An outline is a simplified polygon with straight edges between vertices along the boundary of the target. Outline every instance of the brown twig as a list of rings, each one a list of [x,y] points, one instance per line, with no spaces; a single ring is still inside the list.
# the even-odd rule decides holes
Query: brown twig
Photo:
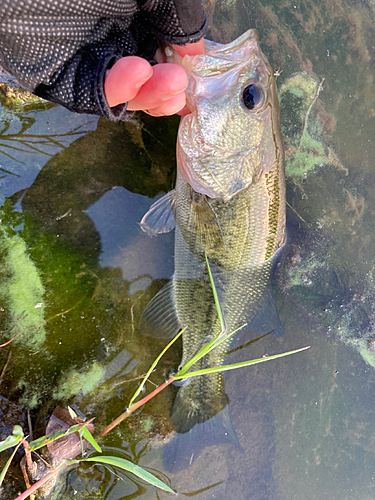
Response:
[[[28,490],[31,486],[31,484],[28,475],[26,465],[26,455],[24,455],[21,460],[20,462],[20,466],[23,476],[26,487]]]
[[[142,379],[147,375],[145,374],[141,374],[143,375],[140,375],[131,379],[123,380],[119,382],[115,383],[115,386],[122,385],[123,383],[127,383]],[[155,387],[157,387],[157,385],[152,382],[149,380]],[[153,373],[156,371],[154,370],[153,369],[151,373]]]
[[[32,427],[31,418],[29,410],[27,412],[27,418],[28,422],[29,432],[30,441],[33,441],[33,434]]]
[[[321,91],[322,91],[323,85],[325,78],[323,78],[320,83],[313,99],[309,106],[304,119],[303,127],[297,151],[300,151],[303,139],[307,126],[307,124],[310,112],[315,103],[318,98]]]
[[[100,435],[100,438],[104,436],[123,421],[127,418],[135,411],[142,406],[159,393],[174,381],[173,377],[171,377],[167,380],[148,395],[138,402],[134,404],[112,422]]]
[[[4,377],[6,372],[7,367],[10,361],[12,354],[12,350],[10,350],[8,354],[7,360],[4,366],[0,376],[0,383],[2,383]]]
[[[0,348],[4,347],[11,343],[14,340],[22,333],[24,332],[20,332],[17,334],[11,339],[5,343],[0,345]]]

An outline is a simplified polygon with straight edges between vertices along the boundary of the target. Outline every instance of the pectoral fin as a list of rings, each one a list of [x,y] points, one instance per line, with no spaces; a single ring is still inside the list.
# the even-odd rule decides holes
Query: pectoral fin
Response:
[[[173,294],[173,281],[171,281],[161,289],[149,303],[142,315],[142,319],[140,327],[142,332],[147,335],[153,336],[159,338],[172,338],[178,333],[181,328],[177,315]]]
[[[141,220],[140,225],[141,229],[147,234],[152,237],[162,233],[166,233],[172,231],[175,227],[175,218],[174,214],[175,208],[175,190],[172,190],[163,196],[155,202]]]
[[[189,235],[188,242],[191,248],[198,249],[210,255],[212,253],[212,249],[216,249],[221,247],[225,247],[225,242],[218,218],[213,208],[204,196],[198,202],[194,202],[191,206],[190,217],[187,225],[189,230],[188,233]]]

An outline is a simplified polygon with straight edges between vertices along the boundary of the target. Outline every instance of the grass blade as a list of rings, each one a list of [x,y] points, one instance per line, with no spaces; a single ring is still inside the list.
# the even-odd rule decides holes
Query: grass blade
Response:
[[[8,436],[5,440],[0,442],[0,452],[12,447],[18,445],[21,440],[23,439],[24,435],[21,426],[18,425],[14,426],[14,427],[12,435]]]
[[[29,443],[28,448],[29,451],[34,451],[66,435],[79,431],[89,423],[95,419],[91,419],[83,423],[74,425],[68,429],[64,429],[48,435],[42,437]]]
[[[190,368],[192,366],[200,359],[208,353],[213,347],[215,343],[218,339],[220,337],[221,333],[219,333],[219,334],[206,344],[199,350],[197,354],[196,354],[179,370],[177,375],[181,376],[185,374]]]
[[[99,445],[94,438],[91,433],[87,428],[88,427],[84,427],[79,431],[80,435],[80,436],[84,437],[94,448],[97,451],[101,453],[102,451]]]
[[[1,486],[5,476],[12,461],[19,447],[22,443],[22,441],[18,442],[18,443],[10,457],[6,463],[3,469],[0,474],[0,489],[1,491]]]
[[[83,460],[86,461],[101,463],[114,466],[124,470],[132,473],[147,482],[159,488],[171,493],[175,494],[175,492],[168,486],[156,477],[139,466],[125,459],[113,456],[94,456]]]
[[[129,403],[129,408],[130,408],[132,404],[142,390],[147,380],[159,361],[164,354],[173,344],[179,337],[183,334],[187,327],[184,327],[171,341],[163,350],[155,360],[146,374],[143,380],[135,393],[131,399]]]
[[[224,336],[223,335],[227,329],[225,322],[224,316],[222,310],[214,281],[207,256],[205,253],[206,264],[208,271],[216,309],[218,316],[220,322],[221,332],[217,335],[209,342],[194,356],[181,368],[177,375],[180,376],[184,375],[196,362],[215,348],[232,335],[240,329],[247,325],[246,324],[240,327],[235,330]]]
[[[225,321],[224,318],[219,299],[217,293],[216,288],[211,271],[207,255],[205,253],[205,257],[208,271],[212,289],[216,308],[220,322],[221,328],[221,333],[223,333],[226,329]]]
[[[247,322],[236,329],[222,337],[221,336],[223,332],[221,332],[208,343],[195,355],[182,367],[176,375],[183,378],[182,375],[186,374],[190,367],[194,365],[197,361],[217,347],[235,333],[245,327],[247,324]]]
[[[228,371],[250,365],[258,364],[261,363],[300,352],[311,347],[307,346],[302,348],[284,353],[274,355],[263,358],[256,359],[233,364],[214,367],[195,371],[187,374],[189,378],[190,377],[194,377],[206,374],[210,374],[218,372]],[[171,377],[175,380],[180,380],[188,377],[186,375],[175,374]]]

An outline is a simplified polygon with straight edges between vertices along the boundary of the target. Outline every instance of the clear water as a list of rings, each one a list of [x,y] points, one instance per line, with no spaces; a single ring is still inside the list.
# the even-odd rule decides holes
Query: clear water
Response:
[[[283,337],[267,337],[238,352],[238,359],[249,359],[311,345],[311,349],[295,356],[228,373],[225,378],[233,424],[243,452],[226,443],[205,448],[189,467],[171,475],[163,467],[163,448],[171,434],[170,414],[176,389],[170,387],[101,441],[104,452],[130,459],[165,479],[178,493],[178,498],[280,500],[344,499],[367,500],[375,497],[375,405],[374,262],[375,168],[375,54],[374,1],[262,2],[220,0],[206,4],[211,18],[211,37],[220,42],[228,42],[250,27],[258,28],[261,45],[275,71],[281,95],[281,113],[288,160],[288,241],[275,275],[274,290],[278,309],[287,334]],[[178,119],[153,119],[142,115],[132,124],[115,124],[93,117],[76,115],[58,107],[43,110],[3,111],[0,147],[2,221],[0,315],[4,341],[20,333],[14,343],[0,350],[0,369],[13,349],[1,387],[1,394],[31,410],[35,433],[42,436],[50,413],[57,404],[75,402],[87,414],[96,417],[95,426],[100,431],[123,411],[139,382],[132,380],[145,372],[166,343],[141,335],[137,327],[143,308],[173,274],[173,234],[149,239],[137,225],[155,198],[173,186],[175,164],[174,150]],[[83,465],[64,476],[56,490],[57,498],[160,499],[169,495],[121,473],[116,476],[103,467]],[[151,380],[160,383],[181,358],[178,345],[163,358]],[[306,70],[300,80],[290,78]]]

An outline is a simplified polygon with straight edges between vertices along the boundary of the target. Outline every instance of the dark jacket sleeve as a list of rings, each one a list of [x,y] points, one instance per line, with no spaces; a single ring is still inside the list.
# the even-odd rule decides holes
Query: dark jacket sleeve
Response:
[[[200,0],[137,0],[66,0],[62,2],[58,0],[2,0],[0,4],[0,64],[26,88],[39,96],[62,105],[75,112],[103,115],[111,120],[123,120],[134,114],[126,112],[126,104],[110,108],[104,95],[104,79],[107,70],[120,58],[129,55],[137,55],[151,61],[160,41],[181,44],[197,41],[202,37],[206,28],[205,16]],[[186,8],[194,3],[194,15]]]
[[[182,45],[196,42],[203,37],[207,29],[207,23],[205,13],[202,6],[202,0],[162,0],[157,2],[147,1],[141,9],[148,14],[152,31],[160,40],[170,44]]]

